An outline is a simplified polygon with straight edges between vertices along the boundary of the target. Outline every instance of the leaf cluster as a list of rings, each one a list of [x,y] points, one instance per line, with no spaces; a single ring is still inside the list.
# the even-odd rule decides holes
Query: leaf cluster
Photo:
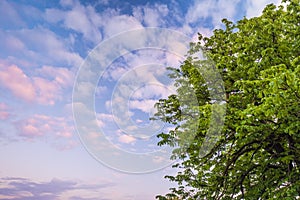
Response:
[[[226,19],[222,20],[226,28],[215,30],[213,36],[205,38],[199,33],[199,43],[192,44],[188,56],[179,69],[171,68],[170,78],[174,78],[177,89],[177,94],[161,100],[156,104],[158,111],[154,117],[175,125],[175,129],[167,133],[162,133],[157,136],[161,138],[159,145],[169,145],[175,147],[172,158],[180,160],[172,167],[178,168],[178,174],[174,176],[166,176],[169,180],[178,183],[178,188],[171,188],[169,194],[156,196],[160,200],[169,199],[300,199],[300,48],[300,0],[284,0],[280,6],[268,5],[260,16],[249,19],[245,18],[234,24]],[[217,142],[204,156],[200,156],[200,150],[204,143],[210,125],[213,105],[217,102],[226,102],[226,111],[225,122]],[[196,53],[205,51],[207,57],[216,63],[215,68],[219,73],[224,83],[224,98],[222,95],[212,98],[212,90],[215,94],[222,90],[210,88],[210,80],[203,78],[213,74],[202,71],[205,76],[197,69],[200,65],[204,70],[211,66],[207,60],[195,57]]]

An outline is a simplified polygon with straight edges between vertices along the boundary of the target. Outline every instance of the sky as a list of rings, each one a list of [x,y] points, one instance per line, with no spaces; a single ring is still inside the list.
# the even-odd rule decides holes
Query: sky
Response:
[[[197,41],[197,32],[210,37],[214,29],[222,28],[221,19],[225,18],[234,21],[247,17],[257,17],[268,3],[279,4],[279,0],[156,0],[152,1],[136,0],[127,1],[119,0],[95,0],[91,1],[69,0],[40,1],[36,0],[0,0],[0,7],[0,84],[0,199],[27,200],[36,199],[51,200],[152,200],[156,195],[167,193],[172,184],[163,178],[165,175],[177,173],[170,166],[174,161],[169,159],[172,149],[157,146],[158,141],[156,134],[172,130],[172,126],[159,121],[148,121],[155,112],[154,102],[176,92],[167,74],[166,66],[178,67],[183,60],[190,41]]]

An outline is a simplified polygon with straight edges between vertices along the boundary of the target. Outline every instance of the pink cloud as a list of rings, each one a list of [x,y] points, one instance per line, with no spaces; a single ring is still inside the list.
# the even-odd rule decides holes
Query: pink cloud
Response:
[[[33,80],[34,85],[37,93],[37,100],[40,104],[49,105],[53,105],[55,104],[55,100],[58,99],[58,94],[57,94],[60,89],[59,86],[52,82],[38,77],[34,77]]]
[[[4,111],[0,111],[0,120],[4,120],[8,119],[10,114],[9,113]]]
[[[21,69],[14,65],[9,66],[5,66],[0,63],[0,83],[11,91],[15,96],[23,99],[28,101],[32,101],[35,97],[36,96],[34,87],[30,79]]]
[[[66,119],[62,117],[57,117],[42,115],[35,114],[35,115],[27,119],[21,120],[16,122],[16,126],[18,130],[18,134],[26,138],[32,138],[42,136],[48,136],[56,138],[64,138],[68,139],[73,137],[74,135],[74,128],[67,119]]]
[[[120,142],[128,144],[135,142],[137,140],[133,137],[125,134],[121,134],[123,135],[120,135],[118,139],[119,141]]]
[[[75,135],[75,129],[70,119],[68,118],[43,115],[36,114],[28,118],[17,121],[14,122],[18,137],[19,136],[26,141],[34,142],[38,140],[46,141],[49,144],[56,149],[62,151],[71,149],[75,147],[79,144],[77,137]]]
[[[38,128],[31,124],[24,124],[24,125],[20,127],[21,132],[22,130],[22,135],[26,137],[32,137],[44,135],[43,134]]]
[[[40,77],[36,76],[30,77],[25,74],[22,69],[15,65],[7,65],[0,62],[0,81],[1,85],[11,91],[13,95],[23,100],[30,102],[35,102],[44,105],[54,105],[57,100],[62,100],[63,90],[68,88],[72,86],[72,82],[74,78],[74,73],[66,68],[58,68],[47,66],[41,68],[36,70]]]
[[[10,114],[8,111],[7,112],[8,107],[5,103],[1,103],[0,101],[0,120],[5,120],[9,118]]]
[[[37,70],[40,75],[43,76],[48,77],[61,86],[65,88],[73,85],[74,79],[74,73],[69,70],[70,69],[65,68],[61,68],[50,66],[43,66],[42,68]]]

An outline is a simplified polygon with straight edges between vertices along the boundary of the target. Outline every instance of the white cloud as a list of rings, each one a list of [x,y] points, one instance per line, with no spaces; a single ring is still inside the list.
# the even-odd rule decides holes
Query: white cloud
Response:
[[[27,62],[29,66],[51,65],[69,66],[76,67],[80,66],[83,60],[78,53],[72,52],[72,51],[69,45],[70,41],[66,41],[65,39],[61,38],[53,32],[39,26],[32,29],[13,30],[9,32],[3,31],[0,30],[0,43],[3,45],[2,48],[7,50],[3,53],[6,58],[10,58],[14,63],[21,63]]]
[[[102,128],[109,126],[109,122],[110,123],[114,121],[114,118],[112,114],[102,113],[98,113],[96,114],[97,122],[98,126]]]
[[[142,24],[134,17],[126,15],[117,15],[119,16],[114,16],[109,19],[105,19],[108,21],[104,24],[104,31],[106,38],[108,38],[119,33],[135,29],[143,28]],[[137,39],[139,38],[134,38]]]
[[[85,81],[87,82],[83,82],[83,81],[81,82],[76,85],[76,98],[77,100],[81,100],[82,101],[87,100],[93,97],[95,90],[95,85],[92,84],[92,83]]]
[[[50,79],[54,81],[62,87],[65,88],[72,86],[74,81],[74,77],[75,77],[74,73],[69,70],[70,69],[65,68],[50,66],[43,66],[43,67],[36,70],[42,77],[45,77]]]
[[[153,162],[156,163],[161,163],[165,161],[167,159],[163,156],[154,156],[153,158]]]
[[[56,23],[64,19],[65,15],[66,14],[62,11],[58,9],[50,8],[48,9],[46,9],[45,14],[45,18],[48,22],[52,23]]]
[[[100,86],[98,85],[96,89],[95,94],[98,98],[102,98],[105,97],[105,93],[107,92],[108,88],[105,86]]]
[[[158,13],[154,10],[149,8],[144,8],[144,14],[145,12],[144,19],[146,26],[153,27],[157,27],[159,25],[159,21],[160,17]]]
[[[127,134],[123,134],[119,136],[118,139],[119,142],[129,144],[133,143],[137,140],[132,136],[126,135]]]
[[[246,15],[248,18],[255,17],[260,15],[267,4],[274,3],[276,5],[280,5],[278,4],[282,1],[278,0],[247,0],[246,7]]]
[[[118,11],[113,9],[107,9],[100,13],[96,12],[95,8],[89,5],[85,6],[81,4],[77,1],[72,1],[69,0],[65,1],[61,1],[62,5],[67,6],[71,8],[70,10],[63,10],[55,9],[51,8],[46,10],[45,17],[46,20],[51,23],[57,23],[62,21],[65,27],[73,30],[79,33],[83,34],[83,36],[86,40],[94,42],[96,44],[100,42],[105,38],[109,38],[112,36],[122,32],[143,27],[139,21],[134,17],[127,15],[120,15]],[[103,30],[104,36],[102,35],[101,30]]]
[[[192,23],[196,22],[200,18],[205,18],[209,16],[210,12],[211,9],[215,7],[214,6],[215,1],[195,1],[193,6],[190,7],[186,15],[186,22],[188,23]]]
[[[132,109],[138,109],[146,113],[150,113],[154,108],[155,103],[157,103],[157,100],[151,100],[147,99],[149,100],[135,100],[129,101],[129,107]]]
[[[56,23],[62,21],[63,21],[65,27],[76,31],[79,33],[83,34],[83,37],[87,40],[96,43],[100,42],[102,40],[102,36],[101,33],[98,28],[99,28],[97,23],[96,25],[95,22],[100,23],[98,22],[103,20],[96,12],[93,7],[90,6],[86,7],[82,5],[78,2],[68,1],[62,1],[62,4],[66,6],[72,6],[71,10],[64,11],[64,10],[55,9],[51,8],[46,10],[45,14],[45,18],[48,22],[52,23]]]
[[[169,10],[167,5],[161,4],[156,4],[153,6],[148,6],[150,5],[134,7],[133,10],[133,16],[137,18],[140,22],[145,24],[146,27],[162,27],[167,22],[163,19],[169,14]]]
[[[73,0],[60,0],[60,4],[65,7],[73,6],[75,3],[75,1]]]
[[[141,87],[133,93],[131,97],[129,97],[133,100],[144,99],[156,98],[154,99],[166,98],[171,94],[176,92],[174,89],[174,88],[166,86],[165,85],[156,83],[157,84],[151,84],[151,83]]]
[[[81,5],[76,5],[72,10],[67,12],[65,17],[64,22],[67,27],[77,31],[83,34],[84,38],[88,39],[88,40],[96,42],[96,43],[101,41],[102,37],[100,32],[97,28],[92,22],[87,14],[87,9]],[[94,9],[90,9],[91,12]]]
[[[212,18],[213,25],[215,28],[219,28],[222,19],[225,18],[232,20],[235,15],[237,10],[236,8],[237,4],[240,0],[234,0],[230,1],[224,0],[215,0],[207,1],[195,0],[194,5],[190,7],[188,11],[185,19],[186,23],[197,23],[199,20],[210,17]],[[198,25],[201,26],[201,24]]]
[[[40,28],[36,28],[38,29],[31,29],[23,30],[22,32],[18,33],[24,40],[28,41],[27,46],[28,50],[34,51],[33,53],[38,56],[38,60],[46,54],[46,56],[47,60],[45,61],[52,59],[57,61],[61,63],[65,62],[70,66],[79,66],[83,60],[82,59],[77,53],[70,52],[66,47],[64,42],[60,39],[58,38],[56,34],[46,29]],[[33,47],[33,49],[30,48]]]
[[[127,72],[128,68],[127,70],[126,68],[122,66],[119,66],[111,68],[108,70],[108,73],[109,77],[113,79],[113,80],[117,80],[123,75]],[[105,75],[104,78],[106,78]]]

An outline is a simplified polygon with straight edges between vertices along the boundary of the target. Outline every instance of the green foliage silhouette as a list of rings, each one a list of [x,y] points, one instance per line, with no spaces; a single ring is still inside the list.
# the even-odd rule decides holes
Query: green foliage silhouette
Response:
[[[188,58],[184,61],[179,69],[170,68],[171,72],[170,77],[174,79],[178,94],[170,96],[166,99],[162,99],[156,104],[157,110],[155,118],[175,125],[176,129],[158,135],[161,140],[158,145],[169,145],[175,147],[172,158],[178,160],[173,167],[178,169],[178,173],[174,176],[165,176],[171,181],[177,183],[178,187],[170,188],[170,193],[165,195],[157,195],[157,199],[257,199],[300,199],[300,193],[300,30],[300,0],[284,0],[280,6],[268,5],[260,16],[249,19],[245,18],[234,24],[224,18],[223,22],[226,28],[215,30],[211,37],[205,38],[199,33],[199,42],[191,46]],[[216,63],[216,68],[224,81],[226,108],[225,122],[217,141],[205,155],[201,156],[200,147],[204,145],[212,114],[211,110],[215,100],[211,98],[209,85],[196,68],[195,63],[205,68],[208,64],[199,60],[193,56],[203,49],[207,56]],[[188,137],[192,137],[191,143],[181,142]],[[197,102],[190,101],[192,95],[196,95]]]

